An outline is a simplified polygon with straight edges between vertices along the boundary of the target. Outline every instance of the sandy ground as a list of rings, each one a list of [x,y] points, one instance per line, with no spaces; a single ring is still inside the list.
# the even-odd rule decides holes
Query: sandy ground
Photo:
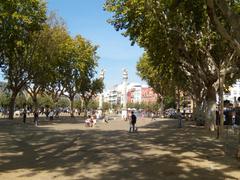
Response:
[[[19,121],[0,120],[0,180],[31,179],[35,180],[70,179],[82,180],[109,179],[117,180],[124,179],[143,179],[156,180],[161,179],[173,180],[180,179],[187,180],[191,179],[195,180],[202,179],[225,180],[240,179],[240,162],[230,155],[226,156],[224,152],[224,145],[208,134],[204,128],[195,126],[190,122],[184,122],[184,128],[180,129],[176,128],[176,120],[167,119],[152,121],[150,119],[138,120],[139,133],[128,133],[128,122],[117,119],[111,121],[107,124],[99,121],[95,128],[88,128],[84,126],[83,121],[77,118],[73,120],[66,118],[62,118],[58,120],[52,122],[42,121],[39,127],[34,127],[30,120],[27,124],[23,124]]]

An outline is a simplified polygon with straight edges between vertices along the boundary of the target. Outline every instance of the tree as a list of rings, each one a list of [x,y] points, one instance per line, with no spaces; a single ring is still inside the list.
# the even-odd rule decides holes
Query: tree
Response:
[[[33,52],[36,50],[34,46],[31,46],[31,42],[33,41],[33,37],[34,33],[42,29],[42,27],[46,19],[46,9],[45,4],[40,0],[25,0],[18,2],[7,0],[0,2],[0,40],[1,38],[0,47],[0,54],[1,60],[0,65],[5,77],[8,81],[8,87],[11,91],[10,107],[9,112],[9,118],[13,119],[15,100],[18,92],[22,90],[26,83],[29,77],[26,71],[26,66],[31,60]]]
[[[90,100],[87,107],[88,109],[92,109],[96,110],[98,107],[98,102],[94,100]]]
[[[27,104],[27,100],[24,94],[20,92],[16,98],[16,102],[15,103],[17,108],[20,109],[25,108],[26,104]]]
[[[111,107],[110,103],[108,102],[104,102],[103,105],[103,111],[106,111],[110,109]]]
[[[57,103],[56,105],[57,107],[66,108],[70,106],[70,104],[69,99],[62,97],[61,97]]]
[[[96,65],[97,67],[97,58],[96,53],[97,47],[92,45],[91,43],[83,38],[79,35],[77,35],[74,39],[70,39],[66,43],[65,47],[66,47],[63,52],[64,56],[61,62],[61,72],[62,86],[65,90],[65,96],[66,96],[70,99],[71,105],[70,104],[71,110],[71,116],[73,117],[74,98],[77,93],[80,92],[79,89],[84,89],[89,92],[94,92],[96,87],[95,88],[95,84],[98,84],[98,81],[93,81],[92,85],[90,79],[94,76],[95,70]],[[82,81],[86,82],[86,84],[82,84]],[[89,88],[91,89],[86,89]]]
[[[83,107],[83,103],[82,99],[76,99],[74,102],[74,108],[78,109],[80,115],[81,111],[82,113]],[[69,103],[69,105],[70,105],[70,104]]]
[[[59,65],[59,60],[63,54],[61,52],[64,47],[64,43],[69,36],[67,32],[66,28],[64,24],[60,18],[56,17],[56,15],[52,13],[48,18],[47,23],[40,32],[36,33],[36,40],[32,42],[34,47],[36,45],[36,50],[34,51],[33,56],[31,61],[28,65],[28,69],[27,69],[29,76],[28,82],[26,88],[25,88],[28,93],[31,97],[34,105],[34,109],[38,109],[37,97],[39,94],[43,94],[50,85],[55,84],[55,77],[58,77],[60,72],[56,71],[56,70]]]
[[[182,90],[185,85],[186,82],[181,79],[184,73],[180,73],[178,69],[174,70],[172,65],[170,63],[170,67],[167,63],[161,63],[161,64],[157,66],[151,61],[149,56],[148,56],[146,52],[140,59],[138,63],[137,64],[137,69],[139,76],[149,84],[157,94],[158,96],[158,100],[157,100],[160,105],[160,110],[162,115],[163,115],[164,107],[164,98],[167,96],[175,96],[176,90],[174,86],[182,87]]]
[[[166,96],[164,99],[164,105],[166,109],[173,108],[175,109],[176,107],[176,103],[174,97],[170,96]]]
[[[8,107],[9,107],[10,98],[10,94],[8,93],[1,92],[0,95],[0,106],[5,109]]]
[[[77,86],[77,90],[79,94],[80,93],[82,99],[83,99],[85,109],[86,111],[89,103],[91,99],[97,95],[97,94],[102,92],[104,87],[102,79],[103,78],[95,79],[88,77],[84,77],[86,78],[81,78],[80,84]],[[86,117],[86,112],[85,110],[85,115]]]
[[[204,1],[198,0],[193,2],[189,1],[178,1],[174,0],[173,3],[173,9],[180,8],[178,7],[182,6],[184,11],[191,15],[195,17],[193,20],[194,24],[199,28],[197,29],[202,31],[204,27],[203,25],[204,23],[203,18],[206,14],[209,16],[213,26],[211,26],[214,30],[222,36],[222,38],[217,38],[221,41],[220,45],[222,49],[218,53],[222,51],[225,52],[225,55],[213,58],[218,59],[217,63],[218,75],[218,90],[220,99],[221,125],[223,127],[223,91],[225,83],[225,78],[227,74],[231,73],[231,79],[237,79],[232,77],[236,75],[235,67],[239,67],[236,62],[236,55],[240,56],[239,45],[240,35],[239,31],[240,13],[240,1],[233,1],[221,0],[223,1],[215,0],[208,0]],[[219,48],[218,43],[213,49]],[[223,48],[228,48],[229,54],[228,52]],[[230,49],[235,49],[233,53]],[[225,57],[224,61],[222,57]],[[206,5],[207,7],[207,12],[206,9]],[[228,46],[229,44],[231,48]]]
[[[37,102],[38,100],[39,106],[40,107],[44,108],[44,107],[48,108],[52,108],[56,106],[55,105],[51,97],[52,96],[45,95],[41,95],[43,96],[39,96]]]
[[[234,71],[232,67],[236,61],[232,61],[228,63],[230,57],[234,57],[234,53],[232,49],[228,47],[227,43],[216,33],[214,27],[210,24],[206,9],[203,8],[204,2],[196,1],[179,1],[178,5],[173,6],[175,1],[142,0],[136,1],[132,0],[126,1],[122,0],[118,1],[114,0],[108,0],[105,5],[105,9],[113,13],[113,17],[109,22],[114,26],[116,30],[126,30],[122,33],[129,37],[132,43],[137,43],[142,47],[144,47],[148,57],[147,63],[142,62],[140,63],[147,64],[151,67],[151,72],[141,73],[142,77],[149,80],[152,87],[156,86],[160,89],[159,87],[164,86],[164,80],[170,80],[169,83],[176,87],[177,95],[181,91],[186,91],[196,100],[198,108],[208,116],[209,121],[208,126],[214,124],[217,84],[219,78],[220,66],[222,70],[222,64],[227,64],[224,68],[225,74]],[[139,70],[144,72],[144,65],[139,65]],[[195,10],[194,14],[191,8]]]
[[[215,26],[217,30],[221,35],[231,46],[236,52],[239,57],[240,55],[240,30],[239,32],[240,26],[240,2],[238,1],[216,0],[207,0],[208,12],[209,17],[210,17],[212,22]],[[240,158],[240,135],[239,137],[239,143],[238,147],[237,158]],[[224,21],[225,23],[222,22]]]
[[[226,41],[230,44],[233,49],[235,49],[236,53],[240,56],[240,30],[239,32],[240,26],[240,2],[238,1],[217,0],[206,0],[208,9],[208,14],[211,19],[212,22],[215,26],[217,30]],[[223,25],[227,23],[227,26]],[[224,24],[222,23],[225,22]]]

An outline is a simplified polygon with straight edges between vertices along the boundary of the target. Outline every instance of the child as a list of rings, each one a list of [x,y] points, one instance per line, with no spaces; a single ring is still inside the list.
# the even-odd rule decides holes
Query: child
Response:
[[[91,116],[89,114],[88,117],[85,121],[85,126],[87,127],[91,127]]]

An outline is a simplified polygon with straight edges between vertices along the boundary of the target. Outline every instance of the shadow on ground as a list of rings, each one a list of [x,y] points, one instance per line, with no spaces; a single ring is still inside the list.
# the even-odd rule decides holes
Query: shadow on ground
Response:
[[[209,179],[217,179],[221,180],[228,179],[236,179],[240,178],[240,173],[235,173],[240,171],[240,164],[231,157],[225,157],[223,153],[223,147],[221,143],[209,137],[203,128],[194,126],[190,123],[186,123],[185,127],[181,129],[176,129],[176,122],[173,120],[165,120],[163,121],[156,121],[139,128],[139,133],[129,133],[125,131],[118,130],[112,131],[103,131],[99,129],[83,130],[55,130],[43,127],[35,127],[30,124],[25,125],[10,123],[7,121],[0,122],[0,175],[2,174],[21,169],[26,170],[30,170],[31,173],[23,173],[18,177],[23,178],[36,178],[38,174],[43,171],[49,173],[50,177],[54,171],[54,176],[49,179],[64,177],[68,179],[151,179],[200,179],[204,178]]]

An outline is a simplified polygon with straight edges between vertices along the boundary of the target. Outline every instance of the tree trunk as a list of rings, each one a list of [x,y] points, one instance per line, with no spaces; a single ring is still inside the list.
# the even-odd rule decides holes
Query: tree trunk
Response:
[[[206,117],[207,119],[206,126],[209,130],[214,131],[215,129],[216,110],[216,91],[214,87],[213,86],[209,86],[211,87],[208,87],[207,91],[206,102]]]
[[[160,103],[160,117],[163,117],[164,115],[164,97],[162,97]]]
[[[177,88],[177,109],[180,109],[180,91],[178,87]]]
[[[74,98],[72,97],[70,97],[70,101],[71,115],[72,119],[74,116]]]
[[[238,29],[239,29],[239,25],[238,18],[233,18],[233,14],[235,14],[231,11],[230,7],[228,7],[226,2],[222,0],[223,1],[218,1],[218,5],[222,6],[221,7],[220,9],[226,11],[222,14],[228,19],[228,23],[230,23],[230,26],[232,26],[234,36],[236,37],[236,35],[238,39],[234,38],[221,23],[219,17],[217,16],[217,12],[215,6],[214,0],[207,0],[208,14],[212,22],[219,33],[224,39],[228,41],[231,47],[235,50],[239,57],[240,55],[240,44],[238,40],[239,40],[240,35]],[[231,20],[230,22],[229,20],[230,18]]]
[[[33,94],[32,98],[34,111],[36,111],[38,108],[37,95],[35,94]]]
[[[89,102],[90,101],[85,99],[84,102],[85,109],[84,112],[84,117],[87,117],[87,111]]]
[[[196,100],[195,108],[193,114],[193,120],[195,120],[197,126],[204,126],[206,121],[205,111],[203,106],[202,105],[201,106],[202,102]]]
[[[81,103],[79,109],[78,107],[78,111],[79,117],[84,109],[83,106],[83,100],[81,98],[80,101]]]
[[[19,92],[14,92],[13,90],[13,92],[10,99],[9,110],[9,119],[12,120],[13,120],[14,116],[15,103],[16,97],[18,93]]]
[[[225,76],[219,76],[219,107],[220,123],[220,127],[218,129],[218,137],[216,138],[220,138],[223,134],[224,128],[224,116],[223,112],[224,108],[223,90],[224,80],[225,82]]]
[[[191,104],[193,104],[192,111],[192,120],[195,120],[196,116],[197,106],[197,102],[195,98],[191,98],[193,99],[193,103]]]
[[[238,147],[237,152],[237,156],[236,154],[237,159],[239,159],[240,161],[240,128],[238,128],[238,145],[237,149]]]

